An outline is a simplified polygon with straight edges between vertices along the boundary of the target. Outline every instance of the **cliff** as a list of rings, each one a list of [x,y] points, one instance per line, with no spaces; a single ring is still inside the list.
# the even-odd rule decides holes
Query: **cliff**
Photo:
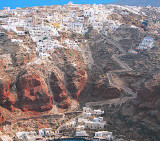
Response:
[[[5,35],[0,37],[0,104],[1,108],[0,117],[0,123],[6,122],[7,123],[14,123],[18,121],[19,117],[22,118],[38,115],[38,116],[78,110],[83,106],[87,105],[104,109],[106,113],[105,118],[107,125],[106,130],[110,129],[118,135],[125,135],[131,139],[139,141],[148,139],[151,140],[159,140],[159,119],[160,115],[159,111],[160,101],[159,103],[160,79],[159,65],[160,59],[160,39],[158,35],[159,31],[159,26],[153,27],[147,25],[152,25],[155,21],[150,19],[150,16],[157,18],[154,9],[142,8],[142,14],[138,14],[127,8],[112,6],[106,7],[110,13],[107,18],[109,22],[104,23],[106,35],[102,34],[103,31],[99,30],[88,24],[88,32],[84,35],[72,32],[63,33],[59,32],[60,37],[49,37],[59,41],[60,46],[52,50],[46,50],[47,56],[40,56],[36,50],[36,44],[28,37],[29,33],[25,36],[19,36],[11,31],[4,31]],[[155,41],[154,48],[148,51],[136,51],[135,49],[142,41],[145,37],[152,37]],[[25,41],[24,44],[12,43],[11,40],[12,35]],[[73,48],[62,41],[69,39],[73,41],[79,48]],[[61,124],[57,121],[56,125],[50,122],[45,126],[49,127],[51,126],[56,128]],[[46,127],[38,121],[36,121],[36,127]],[[145,9],[148,16],[142,16]],[[143,20],[149,22],[144,27]],[[135,53],[130,53],[131,49]],[[156,34],[153,33],[157,30]]]
[[[5,123],[5,119],[2,113],[1,112],[0,110],[0,123],[1,125],[4,121]]]
[[[1,71],[0,84],[0,95],[1,99],[0,101],[0,105],[10,110],[10,111],[14,111],[15,97],[10,91],[11,80],[10,80],[8,75],[6,73],[2,72]]]
[[[17,89],[17,93],[18,99],[17,104],[18,108],[20,108],[24,111],[30,110],[33,111],[44,111],[51,110],[52,108],[52,98],[49,94],[47,86],[44,81],[42,76],[40,76],[40,72],[38,73],[37,71],[36,73],[34,72],[31,74],[30,74],[26,72],[27,74],[22,75],[18,80],[16,85]]]

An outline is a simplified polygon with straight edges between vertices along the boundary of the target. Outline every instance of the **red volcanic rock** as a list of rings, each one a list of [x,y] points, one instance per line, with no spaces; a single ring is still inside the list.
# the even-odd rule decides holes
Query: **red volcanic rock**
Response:
[[[53,72],[52,71],[50,78],[50,87],[53,94],[54,101],[58,103],[56,104],[61,108],[66,109],[70,107],[71,103],[71,101],[66,92],[66,90],[59,77]]]
[[[65,75],[67,76],[67,89],[71,94],[74,99],[78,99],[82,90],[83,90],[86,85],[86,72],[84,68],[83,68],[79,71],[74,71],[73,73]]]
[[[0,110],[0,123],[1,125],[4,121],[5,123],[5,119],[2,113],[1,112]]]
[[[25,111],[44,111],[51,110],[53,106],[52,103],[52,97],[49,95],[48,88],[43,79],[42,76],[39,75],[35,73],[34,73],[30,75],[29,74],[27,75],[21,76],[18,81],[17,84],[18,95],[19,101],[17,104],[19,107]]]
[[[0,105],[10,110],[11,111],[15,110],[14,109],[14,106],[13,106],[15,103],[15,99],[14,95],[10,92],[10,87],[11,81],[7,79],[6,80],[2,79],[0,79],[0,98],[1,96],[0,101]]]

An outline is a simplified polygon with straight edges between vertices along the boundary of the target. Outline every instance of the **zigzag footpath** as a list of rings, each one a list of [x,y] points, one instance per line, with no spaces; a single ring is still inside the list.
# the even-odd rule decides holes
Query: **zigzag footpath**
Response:
[[[122,70],[118,70],[110,71],[107,73],[105,75],[103,79],[105,79],[107,77],[111,86],[121,88],[119,89],[125,90],[123,91],[129,95],[128,97],[124,97],[122,96],[119,98],[117,98],[109,100],[93,102],[88,102],[85,104],[87,107],[100,106],[107,105],[111,106],[112,105],[117,106],[127,102],[128,101],[132,99],[137,98],[137,94],[132,91],[133,90],[124,85],[118,84],[114,82],[112,74],[116,72],[128,72],[133,70],[124,62],[119,59],[119,57],[120,57],[127,54],[127,53],[119,44],[114,41],[110,39],[106,39],[105,43],[106,42],[109,42],[110,43],[119,49],[122,53],[120,55],[114,54],[112,55],[112,59],[115,61],[119,64],[121,68],[123,68]]]

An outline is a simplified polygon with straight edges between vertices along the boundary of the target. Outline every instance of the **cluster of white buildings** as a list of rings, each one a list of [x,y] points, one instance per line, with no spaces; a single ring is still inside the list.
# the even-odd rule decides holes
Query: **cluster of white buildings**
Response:
[[[76,130],[75,135],[77,137],[87,137],[89,136],[87,132],[89,130],[93,131],[97,131],[99,132],[95,132],[95,134],[94,138],[99,139],[111,140],[113,138],[112,133],[113,132],[104,131],[106,122],[104,120],[103,122],[103,117],[101,117],[104,113],[105,112],[99,109],[100,110],[92,110],[92,109],[87,107],[83,107],[83,115],[75,120],[71,121],[67,123],[63,126],[63,129],[68,129],[72,130],[72,129]]]
[[[103,114],[104,114],[104,111],[98,110],[92,110],[92,109],[87,107],[83,107],[83,118],[78,118],[78,123],[79,125],[84,124],[85,128],[88,129],[103,130],[106,123],[107,122],[103,121],[103,117],[99,117]],[[93,120],[90,120],[90,119],[92,115],[94,116],[98,116],[96,117],[94,117]]]
[[[37,46],[36,50],[40,56],[49,56],[48,50],[52,51],[56,48],[60,47],[64,47],[77,50],[77,51],[81,51],[80,46],[76,40],[67,39],[61,39],[61,42],[52,37],[59,37],[61,32],[74,32],[83,35],[88,32],[88,27],[91,26],[98,31],[103,33],[105,36],[110,31],[112,31],[119,27],[121,24],[119,21],[109,20],[108,17],[111,13],[112,14],[114,9],[106,9],[104,5],[100,4],[96,5],[97,4],[91,5],[74,4],[70,2],[66,5],[61,6],[53,5],[49,7],[45,6],[41,7],[23,8],[10,9],[9,7],[4,7],[4,10],[0,10],[0,26],[8,31],[12,31],[19,35],[15,38],[11,38],[12,42],[21,43],[21,45],[24,41],[17,38],[20,36],[25,36],[29,34],[33,42],[35,42]]]
[[[137,47],[137,50],[149,50],[154,47],[154,39],[150,37],[145,37],[141,44]]]
[[[108,32],[113,32],[122,25],[121,20],[112,20],[111,15],[118,14],[114,12],[116,7],[120,11],[119,15],[127,15],[130,13],[141,15],[146,15],[141,11],[142,7],[137,7],[123,6],[113,5],[105,6],[101,4],[97,5],[95,4],[91,5],[83,4],[74,4],[70,2],[66,5],[57,5],[38,7],[26,8],[22,8],[16,7],[18,8],[12,10],[8,7],[4,7],[4,10],[0,10],[0,28],[4,28],[8,31],[12,31],[19,35],[15,38],[11,36],[11,42],[21,43],[25,42],[21,39],[18,39],[19,36],[25,36],[29,34],[32,40],[32,41],[36,43],[36,50],[39,54],[39,56],[49,56],[51,51],[52,52],[57,48],[67,48],[76,50],[81,51],[80,45],[78,41],[74,39],[66,38],[62,38],[58,40],[52,37],[60,37],[60,33],[67,32],[71,33],[72,32],[84,35],[88,32],[88,27],[91,27],[104,35],[108,35]],[[137,49],[142,50],[154,47],[153,46],[153,39],[146,37],[142,43]]]
[[[94,137],[95,139],[104,140],[112,140],[113,139],[112,132],[104,131],[97,131],[99,132],[95,132],[95,136]]]
[[[25,131],[16,133],[15,139],[18,140],[29,141],[42,140],[44,136],[45,137],[50,137],[54,136],[54,132],[52,132],[52,128],[42,128],[44,129],[39,129],[39,132],[37,133],[34,131],[27,132]]]

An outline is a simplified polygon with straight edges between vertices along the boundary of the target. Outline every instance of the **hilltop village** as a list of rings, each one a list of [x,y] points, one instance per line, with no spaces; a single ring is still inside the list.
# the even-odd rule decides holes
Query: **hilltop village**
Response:
[[[89,140],[134,140],[138,141],[147,140],[159,140],[159,105],[160,107],[159,99],[160,73],[159,69],[160,55],[160,8],[148,6],[144,7],[94,4],[74,4],[71,2],[65,5],[39,6],[11,9],[5,6],[4,10],[0,10],[0,109],[0,140],[5,141],[17,141],[22,140],[26,141],[45,140],[54,140],[72,138],[77,138]]]
[[[121,18],[114,19],[114,14],[118,11],[121,16],[127,17],[130,13],[134,14],[141,15],[145,17],[147,13],[143,12],[141,7],[117,6],[116,5],[117,11],[116,11],[114,6],[105,6],[101,4],[97,5],[96,4],[92,5],[86,5],[74,4],[70,2],[66,5],[60,6],[55,5],[51,6],[36,7],[28,8],[30,7],[22,8],[18,8],[11,10],[7,7],[0,11],[0,20],[1,30],[3,29],[14,32],[16,34],[8,33],[9,37],[11,41],[20,44],[25,47],[28,52],[31,50],[25,45],[32,42],[36,42],[36,50],[39,55],[43,57],[47,56],[51,53],[57,48],[65,48],[74,49],[81,52],[81,46],[80,48],[78,39],[60,38],[59,41],[60,33],[71,33],[69,32],[77,33],[83,35],[87,33],[90,28],[94,29],[106,36],[108,33],[113,32],[123,24],[123,22]],[[149,19],[154,23],[156,20],[156,25],[153,25],[158,27],[160,23],[160,19]],[[143,24],[148,24],[149,20],[145,21],[145,19],[141,19]],[[136,25],[130,25],[135,28],[138,28],[138,23],[133,23]],[[158,33],[154,26],[154,33]],[[144,48],[141,46],[136,49],[140,49]],[[154,8],[157,12],[159,9]],[[85,42],[85,39],[82,41]],[[153,26],[151,23],[151,27]],[[25,38],[22,37],[25,36]]]
[[[17,34],[8,34],[10,37],[12,42],[17,42],[15,43],[23,44],[27,42],[28,44],[32,41],[36,43],[36,50],[40,56],[44,57],[45,56],[49,56],[49,54],[53,52],[55,48],[67,48],[74,49],[80,51],[81,49],[79,45],[79,41],[75,39],[76,40],[66,38],[62,38],[58,41],[56,38],[60,37],[60,33],[63,32],[67,33],[70,32],[78,33],[84,35],[89,31],[88,27],[92,27],[107,36],[107,30],[113,31],[122,24],[118,21],[110,20],[106,17],[111,14],[112,14],[114,9],[106,10],[104,6],[100,4],[101,5],[82,5],[72,4],[71,1],[68,5],[58,6],[51,6],[47,7],[47,6],[42,7],[24,8],[25,9],[17,8],[11,11],[9,7],[5,7],[3,11],[0,12],[1,17],[1,27],[8,31],[13,31]],[[18,37],[25,35],[25,40]],[[85,42],[85,38],[84,40],[83,42]]]

